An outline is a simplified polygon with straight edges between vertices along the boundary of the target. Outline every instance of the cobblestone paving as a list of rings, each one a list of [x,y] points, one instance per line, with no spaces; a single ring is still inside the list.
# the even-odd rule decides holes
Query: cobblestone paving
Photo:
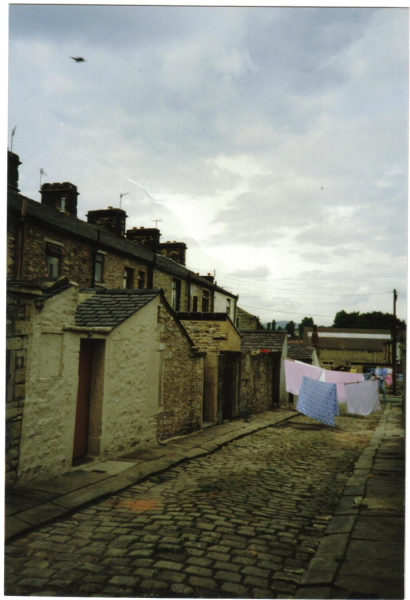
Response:
[[[313,556],[355,462],[369,440],[380,414],[359,418],[341,414],[334,430],[302,416],[235,441],[213,454],[181,465],[41,529],[11,542],[5,549],[5,595],[113,596],[149,597],[292,598],[302,575]]]

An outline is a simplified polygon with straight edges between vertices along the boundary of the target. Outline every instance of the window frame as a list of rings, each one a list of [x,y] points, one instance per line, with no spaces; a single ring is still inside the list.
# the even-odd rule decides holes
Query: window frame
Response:
[[[171,306],[176,313],[180,310],[181,292],[181,280],[176,278],[172,278],[171,299]]]
[[[105,254],[101,253],[101,252],[97,251],[95,255],[94,268],[94,282],[100,284],[104,282],[104,274],[105,258]],[[101,277],[99,280],[97,277],[97,265],[101,265]]]
[[[210,312],[210,294],[209,290],[203,290],[202,293],[202,312]]]
[[[130,267],[124,266],[123,283],[123,289],[133,289],[134,283],[134,277],[135,269]]]
[[[62,259],[64,255],[63,248],[58,244],[52,242],[46,241],[45,252],[45,273],[46,277],[60,277],[62,270]],[[57,264],[57,274],[52,273],[51,275],[49,272],[49,267],[52,267]],[[49,259],[57,262],[57,263],[49,263]],[[53,272],[53,268],[51,269]]]
[[[138,279],[137,283],[138,289],[146,289],[146,272],[142,270],[139,270],[138,273]]]

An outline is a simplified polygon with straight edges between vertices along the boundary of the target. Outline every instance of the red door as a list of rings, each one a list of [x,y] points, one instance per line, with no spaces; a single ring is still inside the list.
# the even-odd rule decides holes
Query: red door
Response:
[[[79,359],[77,405],[76,412],[74,440],[73,459],[82,457],[87,455],[89,419],[90,391],[92,351],[92,340],[81,340]]]

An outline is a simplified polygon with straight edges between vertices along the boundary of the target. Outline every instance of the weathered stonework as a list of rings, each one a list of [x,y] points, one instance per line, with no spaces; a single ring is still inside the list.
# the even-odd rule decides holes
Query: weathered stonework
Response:
[[[188,340],[169,311],[165,306],[159,306],[158,319],[160,326],[160,340],[164,355],[163,362],[163,412],[158,415],[158,426],[157,433],[159,440],[196,431],[201,427],[202,421],[203,380],[204,366],[204,354],[193,350]]]
[[[6,350],[6,453],[6,485],[16,483],[19,459],[22,421],[24,409],[26,387],[28,341],[31,330],[31,321],[33,306],[33,300],[29,294],[8,294],[7,301],[7,327]]]
[[[36,223],[25,223],[24,244],[25,248],[21,279],[40,277],[45,277],[45,255],[47,242],[56,242],[62,245],[63,254],[61,262],[61,276],[66,276],[81,286],[90,287],[92,283],[92,276],[93,254],[96,250],[96,246],[59,232],[53,231]],[[103,286],[112,289],[123,289],[124,273],[124,267],[135,269],[135,275],[133,285],[134,289],[138,287],[138,271],[143,271],[145,275],[145,281],[148,281],[148,266],[141,261],[117,253],[104,251],[104,265]],[[15,277],[16,251],[16,223],[10,219],[8,242],[9,246],[8,261],[8,277]]]
[[[273,389],[273,377],[274,369],[273,362],[274,360],[272,355],[268,353],[264,353],[252,354],[248,353],[242,355],[241,368],[241,390],[240,411],[244,414],[249,414],[258,413],[267,410],[272,407]]]

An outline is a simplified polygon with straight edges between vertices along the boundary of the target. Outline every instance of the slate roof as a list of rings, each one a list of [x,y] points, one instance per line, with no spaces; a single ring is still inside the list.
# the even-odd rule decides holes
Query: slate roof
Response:
[[[267,330],[243,331],[242,329],[241,333],[243,337],[241,347],[242,351],[249,352],[263,349],[272,352],[282,352],[283,347],[285,340],[287,337],[287,332],[274,332]]]
[[[27,217],[37,220],[48,225],[54,229],[73,235],[97,246],[98,233],[100,234],[99,247],[103,250],[113,250],[146,262],[182,279],[190,278],[192,282],[196,282],[203,286],[220,292],[233,298],[237,298],[237,296],[193,272],[171,259],[156,253],[141,245],[119,237],[103,229],[72,216],[66,215],[51,207],[33,200],[13,191],[9,187],[7,199],[9,209],[20,214],[23,200],[27,200]]]
[[[91,297],[78,305],[75,315],[75,325],[82,327],[116,327],[150,302],[162,292],[158,289],[150,290],[112,290],[104,289],[98,291]]]
[[[7,278],[7,289],[19,290],[23,293],[31,290],[35,293],[42,293],[38,300],[45,300],[67,289],[72,286],[67,277],[55,278],[38,277],[31,279],[17,279]]]
[[[306,347],[302,346],[298,343],[293,343],[289,342],[288,345],[287,357],[297,360],[308,360],[312,361],[314,348],[312,347]]]

